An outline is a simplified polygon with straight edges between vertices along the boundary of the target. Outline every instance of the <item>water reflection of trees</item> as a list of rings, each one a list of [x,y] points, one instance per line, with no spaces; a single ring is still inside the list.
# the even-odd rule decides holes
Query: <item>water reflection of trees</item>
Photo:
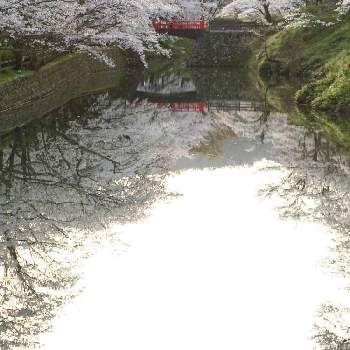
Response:
[[[277,194],[285,202],[278,208],[283,218],[305,219],[322,222],[333,231],[335,245],[330,258],[324,262],[328,269],[348,279],[350,275],[350,257],[349,253],[350,241],[349,233],[350,229],[349,211],[350,197],[350,167],[349,156],[340,140],[332,140],[325,125],[329,125],[330,121],[325,124],[323,118],[312,116],[303,116],[307,122],[302,126],[297,126],[290,122],[286,124],[284,118],[272,114],[273,118],[269,118],[264,122],[266,138],[273,142],[276,150],[275,160],[281,165],[281,170],[287,171],[281,181],[264,189],[263,194],[271,196]],[[334,300],[321,305],[316,318],[314,338],[321,348],[326,350],[347,349],[349,345],[350,333],[350,309],[346,306],[340,305]]]
[[[96,230],[118,216],[120,220],[132,215],[156,194],[158,183],[144,174],[117,182],[114,174],[123,172],[133,160],[132,154],[121,162],[114,157],[113,151],[120,146],[122,139],[114,141],[105,138],[102,142],[109,144],[108,148],[99,146],[98,142],[92,143],[67,129],[63,128],[60,121],[56,119],[51,119],[46,123],[37,123],[27,128],[15,130],[12,134],[7,136],[7,146],[1,151],[1,174],[0,179],[1,201],[0,233],[1,241],[0,261],[2,268],[0,290],[1,303],[0,310],[0,348],[5,349],[15,346],[28,346],[35,342],[35,336],[48,329],[50,320],[54,315],[57,307],[74,295],[73,286],[77,278],[74,272],[76,249],[86,239],[81,233]]]
[[[261,91],[258,87],[256,80],[251,77],[246,69],[239,68],[233,69],[227,69],[224,68],[220,69],[196,69],[192,70],[192,78],[198,93],[204,100],[209,101],[214,99],[231,100],[261,101]]]
[[[315,221],[321,221],[333,231],[335,244],[332,254],[324,263],[326,268],[349,279],[350,275],[350,256],[349,252],[350,242],[350,222],[349,215],[350,193],[350,163],[346,133],[349,129],[346,124],[342,132],[341,127],[342,120],[331,120],[326,116],[304,115],[297,111],[288,115],[274,111],[269,104],[269,87],[260,94],[263,108],[260,112],[242,111],[223,113],[218,113],[223,118],[231,118],[232,132],[238,136],[251,140],[256,144],[273,144],[273,150],[265,169],[269,171],[279,171],[285,175],[276,183],[272,184],[261,191],[262,195],[272,197],[276,195],[284,201],[278,209],[282,217]],[[326,303],[319,308],[314,327],[314,339],[319,348],[326,350],[344,350],[350,348],[350,309],[344,305],[340,305],[334,300]]]
[[[350,223],[348,215],[350,198],[349,191],[350,187],[348,145],[344,144],[344,134],[339,137],[341,120],[333,120],[319,116],[303,115],[291,109],[289,116],[273,111],[269,104],[271,100],[270,89],[257,89],[257,85],[251,81],[247,82],[247,74],[238,75],[234,72],[227,73],[223,70],[220,77],[201,72],[193,72],[193,77],[199,92],[208,98],[217,97],[249,97],[263,102],[261,111],[213,112],[213,120],[221,120],[220,124],[228,126],[227,130],[220,129],[222,133],[209,134],[191,151],[196,154],[201,153],[216,155],[220,152],[220,140],[227,135],[235,135],[253,140],[257,144],[262,143],[273,144],[272,164],[268,170],[278,169],[286,173],[279,183],[264,189],[263,195],[277,195],[285,201],[279,208],[282,217],[317,221],[321,221],[334,232],[335,240],[334,255],[325,263],[330,270],[349,278],[350,274],[350,263],[349,252],[350,242],[348,233]],[[315,325],[314,339],[322,349],[333,350],[344,350],[350,336],[350,312],[347,307],[339,305],[334,301],[320,306]],[[221,79],[223,73],[226,79]],[[230,121],[225,124],[225,119]]]
[[[282,216],[323,221],[335,231],[336,243],[332,257],[327,264],[345,277],[350,277],[349,236],[349,161],[336,142],[332,142],[325,125],[316,121],[299,126],[289,120],[285,114],[272,112],[267,101],[267,94],[253,94],[266,103],[262,111],[215,112],[211,114],[193,113],[176,114],[165,108],[159,109],[146,102],[138,101],[133,104],[117,98],[110,92],[76,101],[54,112],[50,117],[0,137],[0,264],[2,269],[0,287],[0,349],[7,349],[17,346],[28,346],[35,342],[38,334],[47,330],[59,306],[68,301],[78,292],[75,286],[79,276],[75,268],[83,255],[89,253],[88,243],[98,238],[97,232],[112,222],[122,222],[139,217],[154,200],[165,195],[164,174],[174,166],[176,159],[191,152],[218,155],[223,139],[236,135],[250,139],[256,143],[273,144],[272,168],[287,171],[281,182],[265,189],[264,195],[277,194],[284,199],[284,204],[279,208]],[[331,302],[321,306],[315,327],[315,339],[324,350],[343,350],[349,335],[349,309]],[[256,88],[254,84],[245,93]]]
[[[113,222],[122,222],[138,218],[155,199],[166,195],[164,187],[164,175],[179,156],[184,155],[214,129],[222,127],[220,122],[214,122],[210,116],[197,113],[182,113],[181,118],[167,109],[158,110],[146,102],[128,103],[107,93],[88,98],[85,105],[75,109],[74,105],[67,106],[53,113],[50,117],[1,136],[0,167],[0,242],[1,246],[0,257],[1,271],[0,294],[0,347],[5,350],[17,346],[29,346],[35,343],[37,335],[49,329],[51,320],[56,313],[58,307],[72,298],[77,292],[75,285],[78,278],[76,267],[82,256],[89,253],[89,242],[98,239],[97,232]]]
[[[77,277],[73,272],[75,249],[84,238],[79,230],[92,231],[118,215],[120,220],[132,215],[136,215],[136,209],[140,210],[143,202],[151,201],[157,190],[158,182],[141,173],[136,177],[115,182],[114,174],[123,172],[134,160],[133,153],[122,159],[114,157],[115,149],[120,148],[126,138],[108,138],[91,141],[79,134],[62,126],[62,121],[50,118],[47,122],[37,123],[27,128],[16,130],[6,138],[8,145],[1,151],[1,174],[0,178],[1,200],[1,216],[0,221],[2,280],[0,287],[1,304],[0,321],[0,348],[5,349],[15,346],[29,346],[39,333],[48,329],[50,320],[54,315],[56,308],[73,295],[72,287]]]

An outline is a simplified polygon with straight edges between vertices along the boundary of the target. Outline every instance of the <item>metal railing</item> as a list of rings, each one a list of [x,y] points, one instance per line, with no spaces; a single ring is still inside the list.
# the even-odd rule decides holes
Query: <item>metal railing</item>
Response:
[[[18,63],[16,59],[12,59],[8,60],[0,61],[0,73],[8,70],[9,69],[16,69]],[[29,66],[30,62],[30,57],[23,57],[22,62],[22,67],[25,68]]]
[[[215,20],[209,23],[209,29],[212,31],[220,30],[218,31],[231,31],[229,30],[238,31],[247,31],[259,28],[260,27],[262,27],[256,22],[250,21],[252,22],[246,22],[230,20]]]
[[[262,111],[266,108],[263,103],[256,101],[251,101],[229,100],[225,101],[225,100],[219,101],[212,100],[207,102],[154,102],[158,108],[170,108],[174,112],[202,112],[206,111],[217,112],[249,111],[254,112]]]

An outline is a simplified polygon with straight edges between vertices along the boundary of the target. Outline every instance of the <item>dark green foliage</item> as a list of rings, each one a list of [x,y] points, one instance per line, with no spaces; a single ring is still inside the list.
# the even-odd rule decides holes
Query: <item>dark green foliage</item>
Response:
[[[330,27],[323,26],[312,28],[292,28],[286,29],[270,37],[267,43],[267,53],[261,56],[259,69],[264,78],[273,74],[280,74],[305,80],[305,85],[296,93],[296,99],[299,104],[306,105],[316,110],[332,111],[339,112],[350,111],[350,19],[345,19],[341,22]]]

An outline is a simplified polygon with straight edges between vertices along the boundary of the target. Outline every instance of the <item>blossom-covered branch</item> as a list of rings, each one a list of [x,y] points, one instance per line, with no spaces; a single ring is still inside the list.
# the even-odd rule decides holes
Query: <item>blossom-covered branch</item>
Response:
[[[0,0],[0,32],[8,43],[16,48],[44,46],[59,51],[94,51],[115,45],[123,49],[133,50],[144,60],[146,51],[162,51],[159,42],[159,37],[151,25],[152,18],[159,17],[172,17],[178,15],[180,11],[180,7],[170,0],[87,0],[83,2],[76,0]]]

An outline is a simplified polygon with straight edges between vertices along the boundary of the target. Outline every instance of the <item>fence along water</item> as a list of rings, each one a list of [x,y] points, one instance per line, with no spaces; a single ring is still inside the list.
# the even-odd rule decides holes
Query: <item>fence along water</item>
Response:
[[[4,72],[9,69],[16,69],[18,65],[18,61],[15,59],[12,59],[8,60],[0,61],[0,73],[3,72]],[[22,60],[22,64],[21,64],[23,68],[27,68],[30,64],[30,57],[26,57],[25,55]]]

